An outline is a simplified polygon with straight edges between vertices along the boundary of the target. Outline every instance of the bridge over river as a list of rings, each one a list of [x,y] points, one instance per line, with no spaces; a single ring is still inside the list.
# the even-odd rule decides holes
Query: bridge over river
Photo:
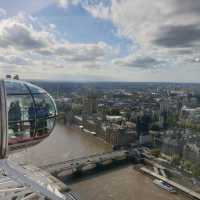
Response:
[[[80,173],[84,171],[92,169],[96,167],[100,167],[108,165],[106,164],[116,163],[120,161],[126,161],[135,160],[139,161],[141,158],[141,154],[139,150],[135,148],[136,149],[126,150],[121,150],[103,153],[95,154],[87,156],[69,160],[68,161],[60,162],[48,165],[42,166],[40,168],[44,169],[57,177],[62,177],[68,175],[70,175],[76,173]]]

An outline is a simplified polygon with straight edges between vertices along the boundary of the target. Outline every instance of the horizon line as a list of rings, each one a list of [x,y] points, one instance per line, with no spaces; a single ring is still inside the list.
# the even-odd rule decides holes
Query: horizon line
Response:
[[[156,83],[154,84],[158,83],[162,83],[175,84],[200,84],[200,80],[199,82],[195,82],[183,81],[184,82],[178,81],[113,81],[105,80],[99,81],[87,80],[89,81],[81,80],[58,80],[42,79],[20,79],[22,80],[29,81],[33,81],[50,82],[56,82],[73,83]]]

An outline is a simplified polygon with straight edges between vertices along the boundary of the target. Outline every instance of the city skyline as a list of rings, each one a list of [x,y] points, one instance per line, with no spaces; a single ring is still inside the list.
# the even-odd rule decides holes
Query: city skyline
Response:
[[[144,0],[128,0],[124,1],[112,0],[63,0],[33,1],[17,0],[15,4],[10,1],[4,1],[0,0],[0,50],[1,54],[0,65],[0,74],[3,78],[6,74],[18,74],[23,79],[40,79],[74,81],[117,81],[140,82],[199,82],[200,66],[200,57],[199,53],[200,43],[200,20],[199,16],[200,2],[197,0],[170,0],[166,1],[150,0],[148,2]]]

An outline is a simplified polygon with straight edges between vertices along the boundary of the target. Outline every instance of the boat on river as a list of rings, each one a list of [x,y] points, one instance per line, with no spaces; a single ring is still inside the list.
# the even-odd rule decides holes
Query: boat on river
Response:
[[[154,184],[167,191],[171,193],[176,193],[176,191],[174,187],[164,181],[157,179],[156,178],[153,182]]]

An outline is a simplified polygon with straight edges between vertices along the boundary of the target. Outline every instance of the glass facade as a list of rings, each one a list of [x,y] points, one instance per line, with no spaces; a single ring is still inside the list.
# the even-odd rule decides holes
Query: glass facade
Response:
[[[56,107],[52,98],[46,91],[32,84],[20,81],[10,80],[6,80],[5,84],[7,95],[8,124],[8,141],[9,147],[13,147],[17,146],[17,148],[24,147],[24,144],[28,144],[27,146],[31,145],[31,143],[35,144],[37,140],[40,141],[51,133],[55,123],[56,113]]]

